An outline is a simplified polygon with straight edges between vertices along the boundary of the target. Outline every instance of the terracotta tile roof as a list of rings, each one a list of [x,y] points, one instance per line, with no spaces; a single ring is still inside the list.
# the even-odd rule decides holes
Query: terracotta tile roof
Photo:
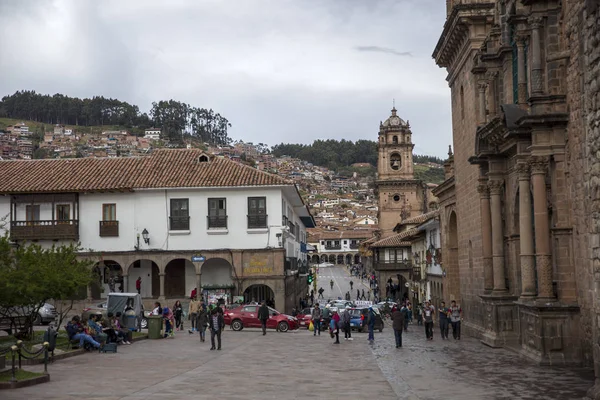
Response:
[[[425,222],[435,217],[439,216],[440,211],[441,210],[437,209],[424,214],[409,218],[403,221],[401,221],[400,225],[416,224],[420,224]]]
[[[414,228],[380,240],[370,245],[370,247],[380,248],[387,247],[406,247],[411,246],[411,242],[405,240],[408,238],[420,232],[418,229]]]
[[[151,156],[124,158],[97,158],[0,161],[0,193],[63,192],[103,191],[108,190],[133,190],[141,188],[210,187],[294,185],[293,183],[281,177],[223,158],[212,157],[208,162],[199,162],[198,158],[205,153],[197,149],[162,149],[153,151]]]

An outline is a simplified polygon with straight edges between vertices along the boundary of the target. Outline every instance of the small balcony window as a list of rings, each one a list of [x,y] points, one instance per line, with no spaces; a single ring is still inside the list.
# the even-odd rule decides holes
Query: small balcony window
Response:
[[[226,199],[224,198],[208,198],[208,210],[209,212],[207,224],[208,229],[227,229],[227,222]]]
[[[189,219],[189,199],[171,199],[170,202],[170,231],[185,230],[190,230]]]

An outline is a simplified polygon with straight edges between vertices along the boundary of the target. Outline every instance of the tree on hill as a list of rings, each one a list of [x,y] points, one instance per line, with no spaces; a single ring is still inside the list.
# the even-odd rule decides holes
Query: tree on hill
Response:
[[[153,102],[150,116],[140,112],[139,107],[120,100],[98,96],[83,99],[57,94],[52,96],[39,94],[34,91],[17,91],[12,95],[4,96],[0,102],[0,117],[27,120],[49,124],[56,124],[82,126],[117,126],[130,129],[135,128],[142,130],[154,126],[162,129],[172,141],[181,142],[183,136],[187,135],[215,145],[229,144],[231,140],[228,136],[228,128],[232,126],[227,119],[211,109],[199,108],[174,100]]]

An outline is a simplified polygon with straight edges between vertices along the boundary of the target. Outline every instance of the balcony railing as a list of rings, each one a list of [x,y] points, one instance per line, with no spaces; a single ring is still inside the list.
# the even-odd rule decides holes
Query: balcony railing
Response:
[[[358,249],[359,247],[359,243],[350,243],[349,248],[352,249]]]
[[[171,216],[170,218],[169,216],[170,222],[170,230],[172,231],[185,230],[189,230],[190,228],[189,222],[190,218],[189,216]]]
[[[218,216],[212,215],[214,216],[207,216],[207,225],[208,229],[226,229],[227,227],[227,216]]]
[[[256,214],[254,215],[247,215],[248,227],[248,229],[254,229],[267,228],[267,217],[269,217],[265,214]]]
[[[289,229],[290,234],[294,235],[295,237],[295,224],[288,220],[287,223],[287,225]]]
[[[400,261],[385,260],[379,261],[374,262],[374,269],[378,271],[392,271],[396,270],[401,271],[409,271],[412,273],[413,269],[413,265],[411,261]]]
[[[102,237],[118,237],[119,235],[119,222],[117,221],[99,221],[99,236]]]
[[[78,220],[38,220],[36,221],[11,221],[11,225],[10,236],[12,240],[79,240],[78,224]]]
[[[341,250],[341,244],[337,244],[339,245],[326,245],[325,248],[327,250]]]

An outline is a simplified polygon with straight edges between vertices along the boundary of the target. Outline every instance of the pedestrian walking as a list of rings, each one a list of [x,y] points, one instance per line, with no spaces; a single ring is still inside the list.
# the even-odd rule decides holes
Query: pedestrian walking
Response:
[[[138,294],[141,294],[141,285],[142,281],[141,276],[139,276],[136,281],[136,289]]]
[[[188,308],[188,312],[189,318],[191,322],[191,330],[189,330],[189,334],[193,334],[193,333],[198,331],[197,322],[199,309],[200,307],[200,303],[197,299],[197,297],[192,297],[189,304]]]
[[[353,286],[354,282],[351,280],[349,283],[351,290],[353,290]]]
[[[331,318],[330,327],[331,336],[333,339],[334,335],[336,340],[335,340],[334,344],[339,344],[339,336],[340,320],[340,316],[339,314],[335,309]]]
[[[321,286],[321,288],[319,288],[318,293],[318,298],[323,298],[324,300],[324,298],[323,294],[324,290]]]
[[[374,311],[372,306],[370,306],[368,310],[367,316],[368,334],[368,340],[372,342],[373,340],[374,342],[374,330],[376,318],[376,315]]]
[[[439,323],[441,335],[442,339],[448,339],[449,325],[449,312],[450,314],[449,308],[445,306],[445,302],[443,300],[440,304],[440,308],[438,309],[439,317]]]
[[[328,303],[322,310],[322,318],[323,322],[325,325],[325,327],[329,327],[330,322],[331,318],[331,313],[330,306]]]
[[[258,318],[261,322],[262,329],[263,333],[263,335],[266,335],[266,328],[267,322],[269,318],[269,310],[267,306],[265,301],[263,301],[261,306],[258,311]]]
[[[426,336],[427,340],[433,340],[433,318],[435,311],[434,307],[432,306],[431,305],[429,301],[427,301],[424,308],[423,312],[425,328]]]
[[[331,290],[333,290],[334,282],[332,278],[330,281],[330,286]]]
[[[353,340],[351,334],[351,323],[350,306],[346,306],[345,310],[342,315],[342,321],[344,331],[345,339],[346,340]]]
[[[162,313],[165,324],[164,338],[170,337],[174,336],[173,330],[174,320],[174,316],[172,310],[171,310],[167,307],[163,307],[162,309]]]
[[[312,317],[312,321],[314,329],[314,336],[319,335],[320,337],[321,325],[322,313],[318,303],[316,303],[314,308],[313,309],[311,317]]]
[[[364,289],[362,289],[362,293],[361,298],[363,300],[365,300],[366,296],[365,298],[365,293]]]
[[[205,342],[205,337],[206,329],[208,325],[208,315],[207,310],[203,307],[203,304],[201,304],[198,309],[195,326],[197,331],[199,332],[200,340],[201,342]]]
[[[115,281],[114,277],[111,276],[109,279],[108,286],[109,284],[109,292],[115,292]]]
[[[457,304],[455,300],[452,300],[450,310],[450,322],[452,326],[453,336],[455,340],[460,340],[461,326],[462,313],[462,309]]]
[[[391,315],[392,321],[393,321],[392,325],[394,332],[396,344],[396,348],[402,347],[402,333],[405,327],[405,314],[399,308],[395,308]]]
[[[356,300],[360,300],[360,291],[361,290],[357,289],[357,296]]]
[[[408,319],[409,311],[406,302],[403,302],[400,311],[403,313],[404,317],[403,321],[404,327],[404,331],[407,331],[408,326],[409,322],[409,317]]]
[[[210,316],[209,324],[211,335],[211,346],[210,350],[215,350],[215,336],[217,339],[217,346],[216,350],[221,350],[221,334],[224,327],[224,319],[223,314],[218,312],[216,308],[212,308]]]
[[[367,293],[367,301],[370,301],[371,294],[371,290],[370,289]]]

